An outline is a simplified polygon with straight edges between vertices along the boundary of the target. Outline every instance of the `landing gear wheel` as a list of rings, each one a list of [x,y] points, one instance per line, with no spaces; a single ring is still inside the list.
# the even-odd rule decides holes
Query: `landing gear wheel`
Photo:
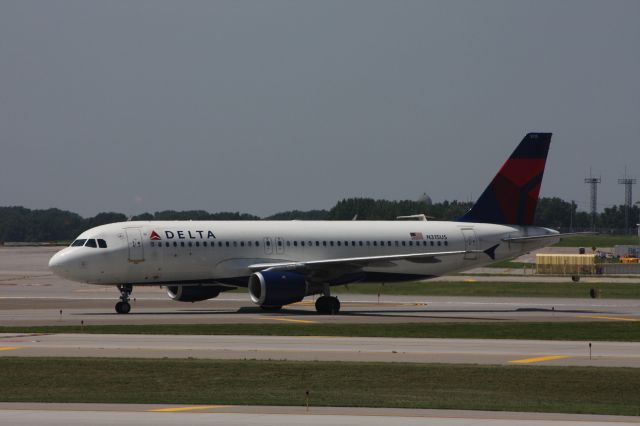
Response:
[[[337,297],[327,296],[320,296],[316,301],[315,305],[317,313],[323,315],[334,315],[339,313],[340,309],[340,303]]]
[[[282,306],[274,306],[260,305],[260,307],[262,310],[269,311],[278,311],[282,309]]]
[[[118,285],[118,288],[121,294],[120,298],[120,302],[115,305],[115,309],[118,314],[127,314],[131,311],[131,306],[129,302],[130,295],[132,291],[132,285],[127,284],[123,285]]]
[[[131,309],[131,305],[127,302],[121,302],[123,301],[116,303],[115,308],[116,312],[120,314],[127,314],[129,313]]]

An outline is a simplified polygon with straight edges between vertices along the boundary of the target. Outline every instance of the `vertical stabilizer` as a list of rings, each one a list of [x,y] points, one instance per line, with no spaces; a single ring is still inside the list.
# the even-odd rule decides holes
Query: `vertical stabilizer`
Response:
[[[551,133],[528,133],[503,165],[492,181],[469,211],[458,220],[464,222],[472,222],[517,225],[532,225],[534,218],[551,138]]]

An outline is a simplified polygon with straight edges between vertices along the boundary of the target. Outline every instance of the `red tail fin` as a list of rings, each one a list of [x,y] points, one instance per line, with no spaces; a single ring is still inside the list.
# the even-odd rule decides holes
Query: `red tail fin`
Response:
[[[552,133],[528,133],[494,178],[471,209],[458,221],[520,225],[532,225],[534,218]]]

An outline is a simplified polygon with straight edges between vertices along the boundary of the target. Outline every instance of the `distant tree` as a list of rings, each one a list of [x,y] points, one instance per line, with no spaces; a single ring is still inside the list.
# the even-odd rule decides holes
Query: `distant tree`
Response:
[[[293,211],[288,211],[277,213],[273,215],[266,217],[265,220],[326,220],[330,213],[326,210],[311,210],[307,211],[291,210]]]
[[[154,215],[150,213],[147,212],[131,217],[132,222],[133,221],[147,221],[154,220]]]

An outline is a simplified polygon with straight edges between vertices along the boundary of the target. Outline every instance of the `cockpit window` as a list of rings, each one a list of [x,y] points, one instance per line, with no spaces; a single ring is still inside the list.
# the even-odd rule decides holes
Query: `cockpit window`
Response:
[[[76,239],[71,245],[71,247],[76,247],[85,245],[86,239]]]
[[[94,239],[88,239],[85,245],[86,247],[97,248],[96,240]]]
[[[107,244],[105,240],[103,239],[97,239],[98,246],[101,248],[107,248]]]

